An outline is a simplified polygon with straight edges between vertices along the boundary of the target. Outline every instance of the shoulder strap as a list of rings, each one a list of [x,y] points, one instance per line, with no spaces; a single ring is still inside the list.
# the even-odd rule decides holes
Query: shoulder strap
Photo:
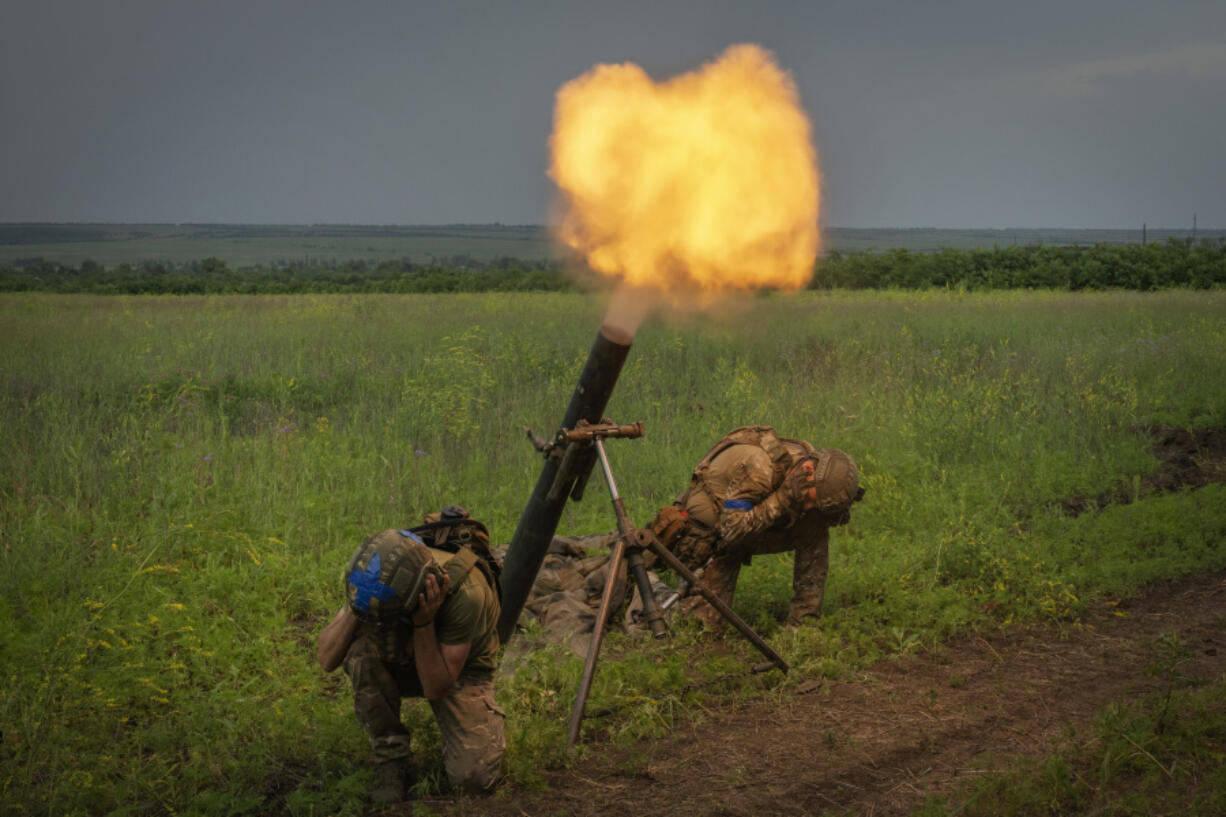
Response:
[[[450,586],[454,592],[478,563],[479,557],[472,550],[461,548],[452,555],[443,566],[443,570],[450,580]]]
[[[471,548],[461,547],[454,551],[448,550],[443,550],[447,557],[442,565],[444,572],[450,579],[451,592],[455,591],[469,574],[475,568],[495,594],[500,599],[501,591],[498,573],[495,569],[497,564],[491,562]],[[435,551],[441,550],[435,547]]]
[[[786,446],[771,428],[765,428],[761,438],[759,444],[771,459],[773,467],[773,484],[777,486],[781,484],[784,477],[792,466],[792,457]]]

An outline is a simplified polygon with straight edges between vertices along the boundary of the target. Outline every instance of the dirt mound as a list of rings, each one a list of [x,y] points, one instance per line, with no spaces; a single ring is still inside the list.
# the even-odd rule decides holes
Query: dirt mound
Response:
[[[880,662],[853,682],[806,682],[781,702],[770,701],[721,712],[702,725],[682,727],[670,739],[645,743],[630,751],[599,750],[572,769],[547,773],[549,791],[534,793],[509,790],[491,799],[429,802],[431,808],[452,815],[567,815],[601,817],[613,812],[643,815],[784,815],[820,813],[906,815],[927,796],[962,787],[975,776],[1049,750],[1051,741],[1083,725],[1106,704],[1159,690],[1161,682],[1146,671],[1156,661],[1154,639],[1165,633],[1176,633],[1196,654],[1180,671],[1204,679],[1219,679],[1226,670],[1226,572],[1153,587],[1137,599],[1100,604],[1078,628],[1038,627],[969,637],[925,654]]]
[[[1148,449],[1160,462],[1159,469],[1142,478],[1137,486],[1128,486],[1094,496],[1073,497],[1061,501],[1060,505],[1067,514],[1075,516],[1087,511],[1100,510],[1110,505],[1125,504],[1155,493],[1165,493],[1187,488],[1198,488],[1213,483],[1226,481],[1226,429],[1212,429],[1192,431],[1164,426],[1150,426],[1139,430],[1153,441]]]
[[[1154,480],[1155,488],[1162,490],[1177,490],[1183,487],[1201,487],[1210,483],[1226,481],[1226,429],[1211,429],[1199,431],[1191,431],[1161,426],[1153,426],[1145,430],[1155,440],[1150,450],[1163,464]]]

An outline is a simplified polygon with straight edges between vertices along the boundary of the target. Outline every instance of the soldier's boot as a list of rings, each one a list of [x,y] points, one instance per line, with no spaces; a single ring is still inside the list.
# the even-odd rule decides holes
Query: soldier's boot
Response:
[[[723,617],[700,595],[696,593],[685,599],[680,606],[683,613],[694,618],[701,623],[706,630],[716,632],[722,628]]]
[[[371,801],[374,806],[383,806],[401,802],[405,799],[408,779],[407,765],[403,759],[382,761],[375,768],[374,784],[371,793]]]
[[[799,626],[806,623],[813,623],[821,617],[821,595],[819,594],[816,599],[795,597],[790,604],[787,622],[788,626]]]
[[[725,554],[714,558],[706,567],[701,584],[727,605],[731,607],[737,580],[741,565],[740,559]],[[719,633],[723,628],[725,621],[722,615],[695,590],[683,608],[701,622],[708,631]]]

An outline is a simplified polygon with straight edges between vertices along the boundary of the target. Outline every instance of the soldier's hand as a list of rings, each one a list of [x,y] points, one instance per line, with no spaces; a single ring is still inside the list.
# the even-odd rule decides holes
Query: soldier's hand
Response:
[[[817,506],[817,496],[815,474],[815,463],[811,457],[807,457],[794,466],[785,477],[783,486],[794,507],[804,512],[814,510]]]
[[[427,576],[424,590],[419,597],[417,608],[412,615],[412,623],[414,627],[423,627],[431,623],[445,600],[450,579],[445,573],[441,582],[437,581],[434,573]]]
[[[662,507],[648,527],[666,549],[671,549],[676,540],[683,534],[688,523],[688,514],[683,510],[672,505]]]

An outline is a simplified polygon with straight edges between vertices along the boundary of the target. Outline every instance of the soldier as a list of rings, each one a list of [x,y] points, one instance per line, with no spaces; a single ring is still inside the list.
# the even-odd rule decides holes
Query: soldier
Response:
[[[362,542],[343,573],[348,601],[319,635],[317,659],[327,673],[342,665],[353,687],[355,716],[369,735],[377,766],[371,802],[379,806],[405,799],[411,736],[400,719],[401,697],[424,697],[429,702],[440,730],[445,770],[453,786],[472,793],[488,792],[498,782],[504,749],[503,712],[494,702],[493,674],[497,666],[499,643],[496,628],[500,610],[496,568],[488,559],[488,531],[458,506],[449,506],[440,514],[427,515],[427,524],[411,530],[386,530]]]
[[[829,528],[849,522],[851,505],[863,497],[856,465],[846,453],[836,449],[816,449],[806,441],[781,438],[768,426],[752,426],[734,430],[717,443],[695,467],[689,488],[671,505],[661,510],[650,526],[665,546],[693,570],[705,567],[701,582],[731,606],[739,569],[755,555],[794,551],[793,594],[787,621],[792,625],[819,616],[828,569]],[[684,606],[710,627],[718,624],[720,615],[696,593]]]

